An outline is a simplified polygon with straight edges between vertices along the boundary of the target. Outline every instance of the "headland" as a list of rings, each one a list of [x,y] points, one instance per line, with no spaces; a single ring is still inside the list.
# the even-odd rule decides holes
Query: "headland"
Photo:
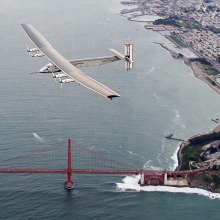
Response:
[[[206,168],[206,170],[195,175],[187,175],[187,179],[189,184],[189,186],[193,187],[200,188],[214,192],[220,192],[220,124],[210,132],[196,135],[185,140],[180,144],[179,150],[177,154],[178,158],[178,165],[175,170],[178,171],[194,170],[198,169],[202,169]]]

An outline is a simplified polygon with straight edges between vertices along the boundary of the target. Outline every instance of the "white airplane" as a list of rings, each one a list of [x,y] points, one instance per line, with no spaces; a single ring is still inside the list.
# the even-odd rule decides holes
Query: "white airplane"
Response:
[[[29,50],[27,46],[27,52],[35,52],[40,51],[40,53],[32,54],[32,57],[39,57],[46,56],[51,62],[39,70],[40,73],[53,73],[53,78],[70,77],[64,80],[60,80],[60,83],[64,83],[77,82],[87,88],[101,95],[111,99],[115,97],[120,97],[120,95],[116,93],[107,87],[88,76],[78,69],[78,67],[96,66],[105,64],[120,60],[123,60],[125,65],[125,69],[128,70],[132,69],[133,65],[133,59],[132,44],[125,44],[125,56],[113,49],[106,49],[115,56],[108,57],[101,57],[84,59],[72,60],[67,60],[52,47],[44,37],[29,24],[21,24],[22,27],[26,34],[36,47],[37,48],[30,49]],[[60,74],[54,75],[55,72],[60,72],[61,71],[64,73]]]

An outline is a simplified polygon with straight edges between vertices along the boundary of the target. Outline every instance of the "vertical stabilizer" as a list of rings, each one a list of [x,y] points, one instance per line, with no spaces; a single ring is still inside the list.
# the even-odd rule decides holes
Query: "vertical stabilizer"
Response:
[[[131,44],[125,44],[124,48],[125,52],[125,58],[127,62],[125,62],[125,69],[128,70],[132,69],[133,67],[133,45]]]

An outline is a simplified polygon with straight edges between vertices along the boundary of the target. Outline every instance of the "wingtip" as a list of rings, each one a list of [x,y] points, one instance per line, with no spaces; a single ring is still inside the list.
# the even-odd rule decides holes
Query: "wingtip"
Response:
[[[21,25],[23,27],[27,25],[31,25],[27,23],[23,23],[19,25]]]
[[[120,95],[112,95],[105,97],[108,98],[112,100],[113,98],[120,97]]]

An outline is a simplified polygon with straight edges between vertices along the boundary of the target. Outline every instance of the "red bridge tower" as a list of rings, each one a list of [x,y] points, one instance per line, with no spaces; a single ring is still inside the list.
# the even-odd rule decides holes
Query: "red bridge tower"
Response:
[[[68,155],[67,170],[67,180],[64,184],[64,188],[68,189],[69,190],[73,189],[74,188],[74,184],[71,180],[72,171],[71,168],[71,141],[72,140],[68,139]]]

